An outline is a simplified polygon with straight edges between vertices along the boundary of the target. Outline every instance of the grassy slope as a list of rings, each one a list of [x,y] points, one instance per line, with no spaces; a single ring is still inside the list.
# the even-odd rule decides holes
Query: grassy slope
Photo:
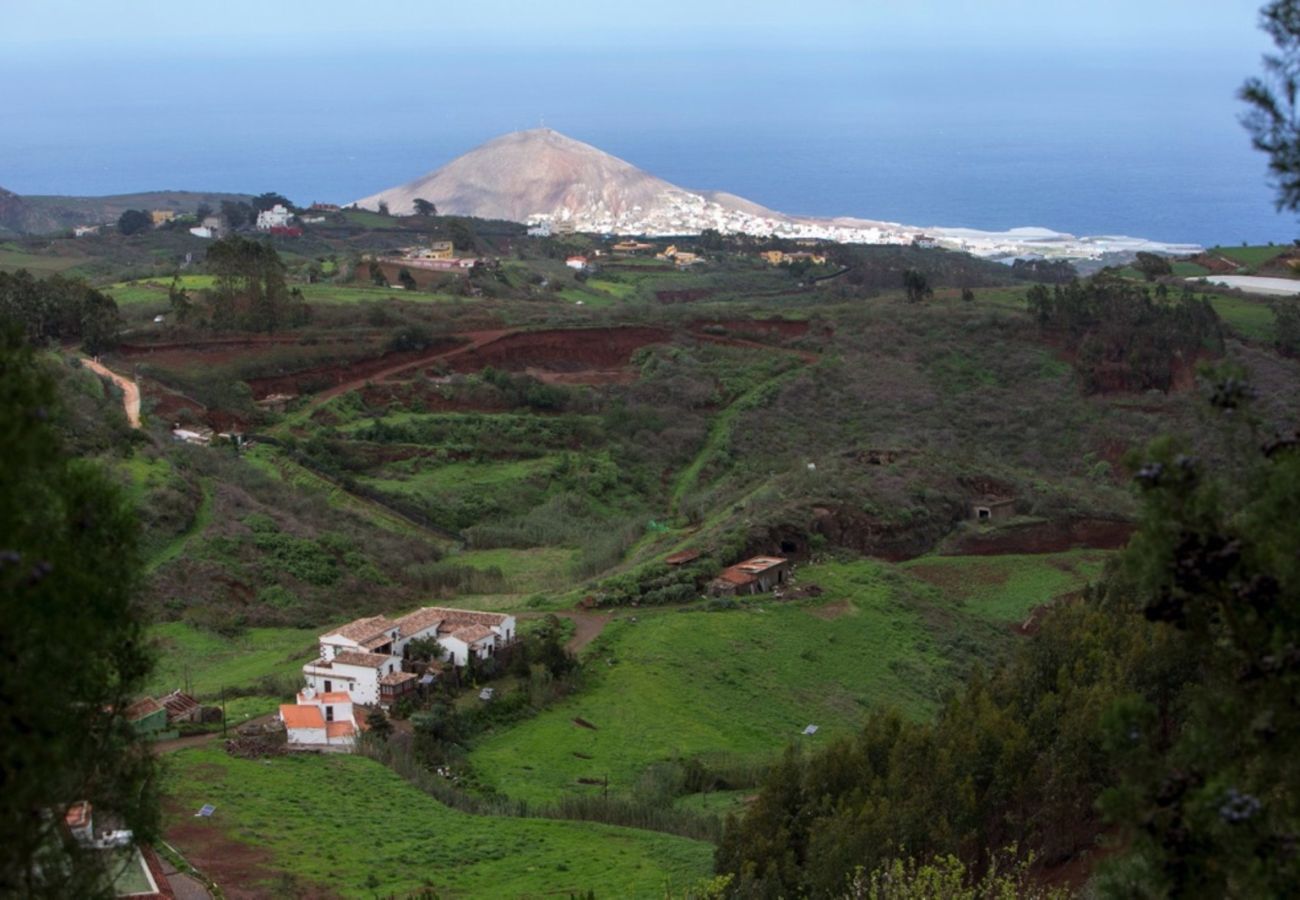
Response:
[[[253,628],[236,638],[227,638],[177,622],[154,625],[149,632],[159,648],[158,665],[149,687],[155,692],[169,691],[184,685],[187,673],[195,694],[211,697],[217,695],[223,687],[231,688],[252,685],[265,676],[295,676],[314,651],[318,636],[315,629]]]
[[[470,757],[482,779],[513,796],[547,801],[579,788],[577,778],[609,776],[612,790],[625,792],[647,765],[661,760],[720,752],[758,758],[776,752],[810,722],[822,726],[817,742],[854,730],[867,706],[893,704],[918,717],[931,712],[948,678],[949,666],[936,638],[945,625],[928,622],[899,578],[882,565],[864,562],[804,568],[800,581],[814,581],[828,591],[820,602],[780,604],[760,601],[729,612],[649,611],[613,622],[589,654],[592,685],[581,694],[511,730],[487,738]],[[575,717],[595,724],[596,731],[574,725]]]
[[[203,826],[223,830],[231,838],[270,853],[269,868],[327,885],[341,896],[366,898],[417,891],[425,887],[459,896],[538,896],[595,890],[598,896],[663,897],[670,886],[679,891],[709,874],[712,848],[706,844],[666,835],[584,823],[472,816],[449,809],[406,783],[380,764],[359,756],[293,756],[265,761],[245,761],[206,747],[173,755],[165,788],[185,817],[202,803],[214,803],[218,813]]]
[[[959,601],[965,610],[987,620],[1001,623],[1022,621],[1033,608],[1076,590],[1099,577],[1110,554],[1104,551],[1078,550],[1063,553],[1026,555],[943,557],[938,556],[924,557],[904,563],[901,569],[935,587],[944,597]]]

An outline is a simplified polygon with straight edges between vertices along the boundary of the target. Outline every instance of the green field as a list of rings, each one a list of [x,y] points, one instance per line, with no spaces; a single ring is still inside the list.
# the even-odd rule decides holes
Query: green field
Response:
[[[355,284],[320,283],[298,285],[305,299],[310,303],[347,305],[362,302],[387,302],[398,301],[416,303],[449,302],[459,299],[450,295],[425,291],[408,291]]]
[[[817,744],[854,731],[868,708],[891,704],[918,718],[930,714],[953,674],[947,644],[960,620],[976,635],[981,627],[950,608],[925,603],[888,566],[865,562],[812,565],[801,570],[800,583],[816,583],[826,591],[819,600],[794,603],[755,602],[724,612],[649,610],[614,620],[587,653],[591,684],[581,694],[510,730],[486,738],[469,757],[480,779],[509,795],[538,802],[585,789],[577,779],[610,777],[611,791],[628,792],[644,769],[657,762],[721,754],[763,759],[779,751],[808,724],[818,724]],[[580,718],[596,728],[575,725]]]
[[[260,761],[240,760],[214,748],[184,750],[169,757],[165,789],[174,810],[164,829],[193,822],[191,811],[208,802],[217,808],[214,816],[194,826],[218,831],[210,838],[255,847],[267,854],[267,879],[280,872],[327,890],[333,896],[369,898],[404,894],[430,888],[444,896],[561,897],[593,891],[600,897],[661,897],[678,894],[710,875],[712,846],[664,834],[578,822],[474,816],[445,807],[378,763],[360,756],[297,755]],[[284,884],[263,883],[262,890],[281,890]]]
[[[451,557],[452,562],[481,569],[496,568],[500,570],[510,591],[514,593],[529,593],[560,588],[567,584],[569,567],[574,560],[575,552],[569,548],[549,547],[539,547],[528,549],[492,549],[467,551]]]
[[[1259,341],[1272,341],[1275,334],[1275,315],[1270,305],[1266,302],[1222,294],[1208,294],[1211,305],[1227,325],[1247,339]]]
[[[252,628],[237,637],[228,638],[181,623],[167,623],[154,626],[148,631],[159,651],[158,663],[149,687],[152,693],[161,693],[184,687],[188,678],[195,696],[211,698],[217,696],[222,689],[253,686],[264,677],[294,678],[315,651],[318,635],[316,629],[269,628]]]
[[[1272,260],[1286,251],[1288,247],[1281,245],[1253,246],[1219,247],[1210,248],[1207,252],[1213,255],[1219,255],[1238,263],[1247,268],[1256,269]]]
[[[1098,579],[1110,554],[1105,551],[1078,550],[1064,553],[1029,555],[924,557],[901,564],[903,570],[932,586],[946,599],[956,600],[966,610],[984,619],[999,623],[1022,622],[1035,607],[1077,590],[1087,583]]]
[[[38,277],[61,273],[86,262],[87,258],[29,253],[9,247],[0,246],[0,270],[10,270],[25,269]]]

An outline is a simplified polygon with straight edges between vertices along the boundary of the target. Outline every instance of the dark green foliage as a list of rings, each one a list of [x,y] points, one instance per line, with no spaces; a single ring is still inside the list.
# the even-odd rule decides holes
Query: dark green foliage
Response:
[[[1274,42],[1276,53],[1264,56],[1264,76],[1250,79],[1241,87],[1240,96],[1251,108],[1243,118],[1243,123],[1251,135],[1254,146],[1269,155],[1269,169],[1275,181],[1277,208],[1294,211],[1300,207],[1300,129],[1296,96],[1300,87],[1300,3],[1295,0],[1275,0],[1262,9],[1262,26]]]
[[[221,216],[230,228],[237,229],[244,225],[254,223],[257,214],[249,203],[224,200],[221,203]]]
[[[416,198],[412,201],[415,214],[421,216],[437,216],[436,206],[431,202],[423,198]]]
[[[116,303],[112,298],[92,288],[83,281],[53,275],[39,281],[24,269],[14,273],[0,272],[0,320],[8,320],[21,328],[31,343],[80,339],[89,353],[97,353],[113,344],[122,323]]]
[[[1147,289],[1115,278],[1100,277],[1049,289],[1037,285],[1027,293],[1028,306],[1043,332],[1077,348],[1075,366],[1084,377],[1087,390],[1170,390],[1181,370],[1188,371],[1202,353],[1219,354],[1223,351],[1222,324],[1210,304],[1187,290],[1176,300],[1167,300]]]
[[[417,283],[409,270],[404,266],[400,268],[398,275],[398,282],[404,289],[413,291],[417,289]]]
[[[1136,255],[1135,268],[1143,274],[1147,281],[1153,281],[1158,277],[1172,275],[1172,265],[1168,257],[1146,252],[1139,251]]]
[[[1293,302],[1275,304],[1275,345],[1279,352],[1292,357],[1300,357],[1300,306]]]
[[[1105,884],[1112,896],[1282,897],[1300,891],[1300,858],[1294,848],[1300,829],[1300,773],[1294,755],[1300,731],[1300,514],[1300,440],[1255,442],[1257,433],[1249,427],[1251,387],[1236,377],[1222,374],[1211,390],[1229,452],[1227,465],[1213,465],[1182,453],[1172,441],[1161,442],[1148,453],[1137,477],[1146,501],[1143,523],[1127,554],[1128,567],[1141,593],[1129,617],[1144,616],[1169,640],[1183,643],[1198,662],[1197,677],[1183,692],[1183,711],[1172,730],[1167,711],[1145,698],[1133,698],[1111,710],[1106,734],[1121,764],[1122,780],[1105,796],[1105,808],[1122,826],[1132,853],[1111,871]]]
[[[152,225],[152,219],[149,213],[141,210],[129,209],[121,214],[116,225],[119,233],[129,236],[141,233],[149,229]]]
[[[372,284],[377,287],[387,287],[389,282],[380,265],[376,261],[372,260],[368,262],[368,274]]]
[[[211,244],[205,261],[207,269],[215,276],[215,287],[202,291],[198,304],[174,287],[170,293],[173,310],[188,319],[198,319],[197,323],[216,330],[272,331],[303,324],[309,314],[299,289],[287,287],[285,268],[274,248],[268,243],[233,235]]]
[[[903,273],[902,282],[907,298],[911,302],[918,302],[933,296],[933,290],[926,275],[918,269],[908,269]]]
[[[261,212],[271,210],[275,205],[280,205],[287,209],[293,209],[293,204],[284,196],[274,192],[268,192],[259,195],[252,198],[251,205],[255,212]]]
[[[1020,279],[1050,284],[1066,284],[1078,278],[1078,272],[1068,260],[1027,259],[1015,259],[1012,265],[1011,271],[1013,276]]]
[[[140,572],[135,517],[118,489],[93,464],[70,460],[51,425],[54,392],[13,329],[0,331],[0,452],[5,474],[0,497],[0,681],[0,786],[0,895],[30,897],[97,896],[104,888],[104,859],[63,843],[62,818],[67,806],[83,798],[93,803],[96,822],[117,818],[146,842],[156,833],[152,754],[137,744],[123,714],[151,669],[135,594]]]
[[[367,715],[368,735],[379,742],[386,742],[393,732],[393,726],[383,709],[376,705]]]

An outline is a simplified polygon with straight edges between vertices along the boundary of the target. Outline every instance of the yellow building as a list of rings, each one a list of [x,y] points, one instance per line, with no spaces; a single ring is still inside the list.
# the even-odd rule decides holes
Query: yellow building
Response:
[[[172,221],[175,217],[175,212],[170,210],[152,210],[150,214],[153,226],[157,226]]]
[[[776,250],[763,251],[758,255],[771,265],[778,265],[782,263],[785,255],[782,251]]]
[[[454,244],[450,241],[432,241],[426,258],[445,260],[449,260],[454,258]]]

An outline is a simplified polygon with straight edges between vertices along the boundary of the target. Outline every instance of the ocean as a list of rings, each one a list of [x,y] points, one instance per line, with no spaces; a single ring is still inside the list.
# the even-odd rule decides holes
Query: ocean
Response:
[[[576,51],[302,50],[243,55],[217,50],[0,63],[0,82],[9,87],[0,125],[0,186],[24,194],[105,194],[157,189],[279,191],[297,202],[346,202],[426,173],[499,133],[546,124],[686,188],[726,190],[783,212],[823,216],[848,215],[925,226],[969,227],[992,230],[1035,225],[1081,235],[1123,234],[1167,242],[1222,243],[1289,241],[1296,235],[1296,216],[1275,212],[1264,159],[1237,121],[1243,109],[1234,92],[1259,66],[1254,51],[1215,55],[1177,51],[1082,53],[1034,48],[1002,55],[948,48],[880,52],[693,49],[623,54],[597,47]]]

